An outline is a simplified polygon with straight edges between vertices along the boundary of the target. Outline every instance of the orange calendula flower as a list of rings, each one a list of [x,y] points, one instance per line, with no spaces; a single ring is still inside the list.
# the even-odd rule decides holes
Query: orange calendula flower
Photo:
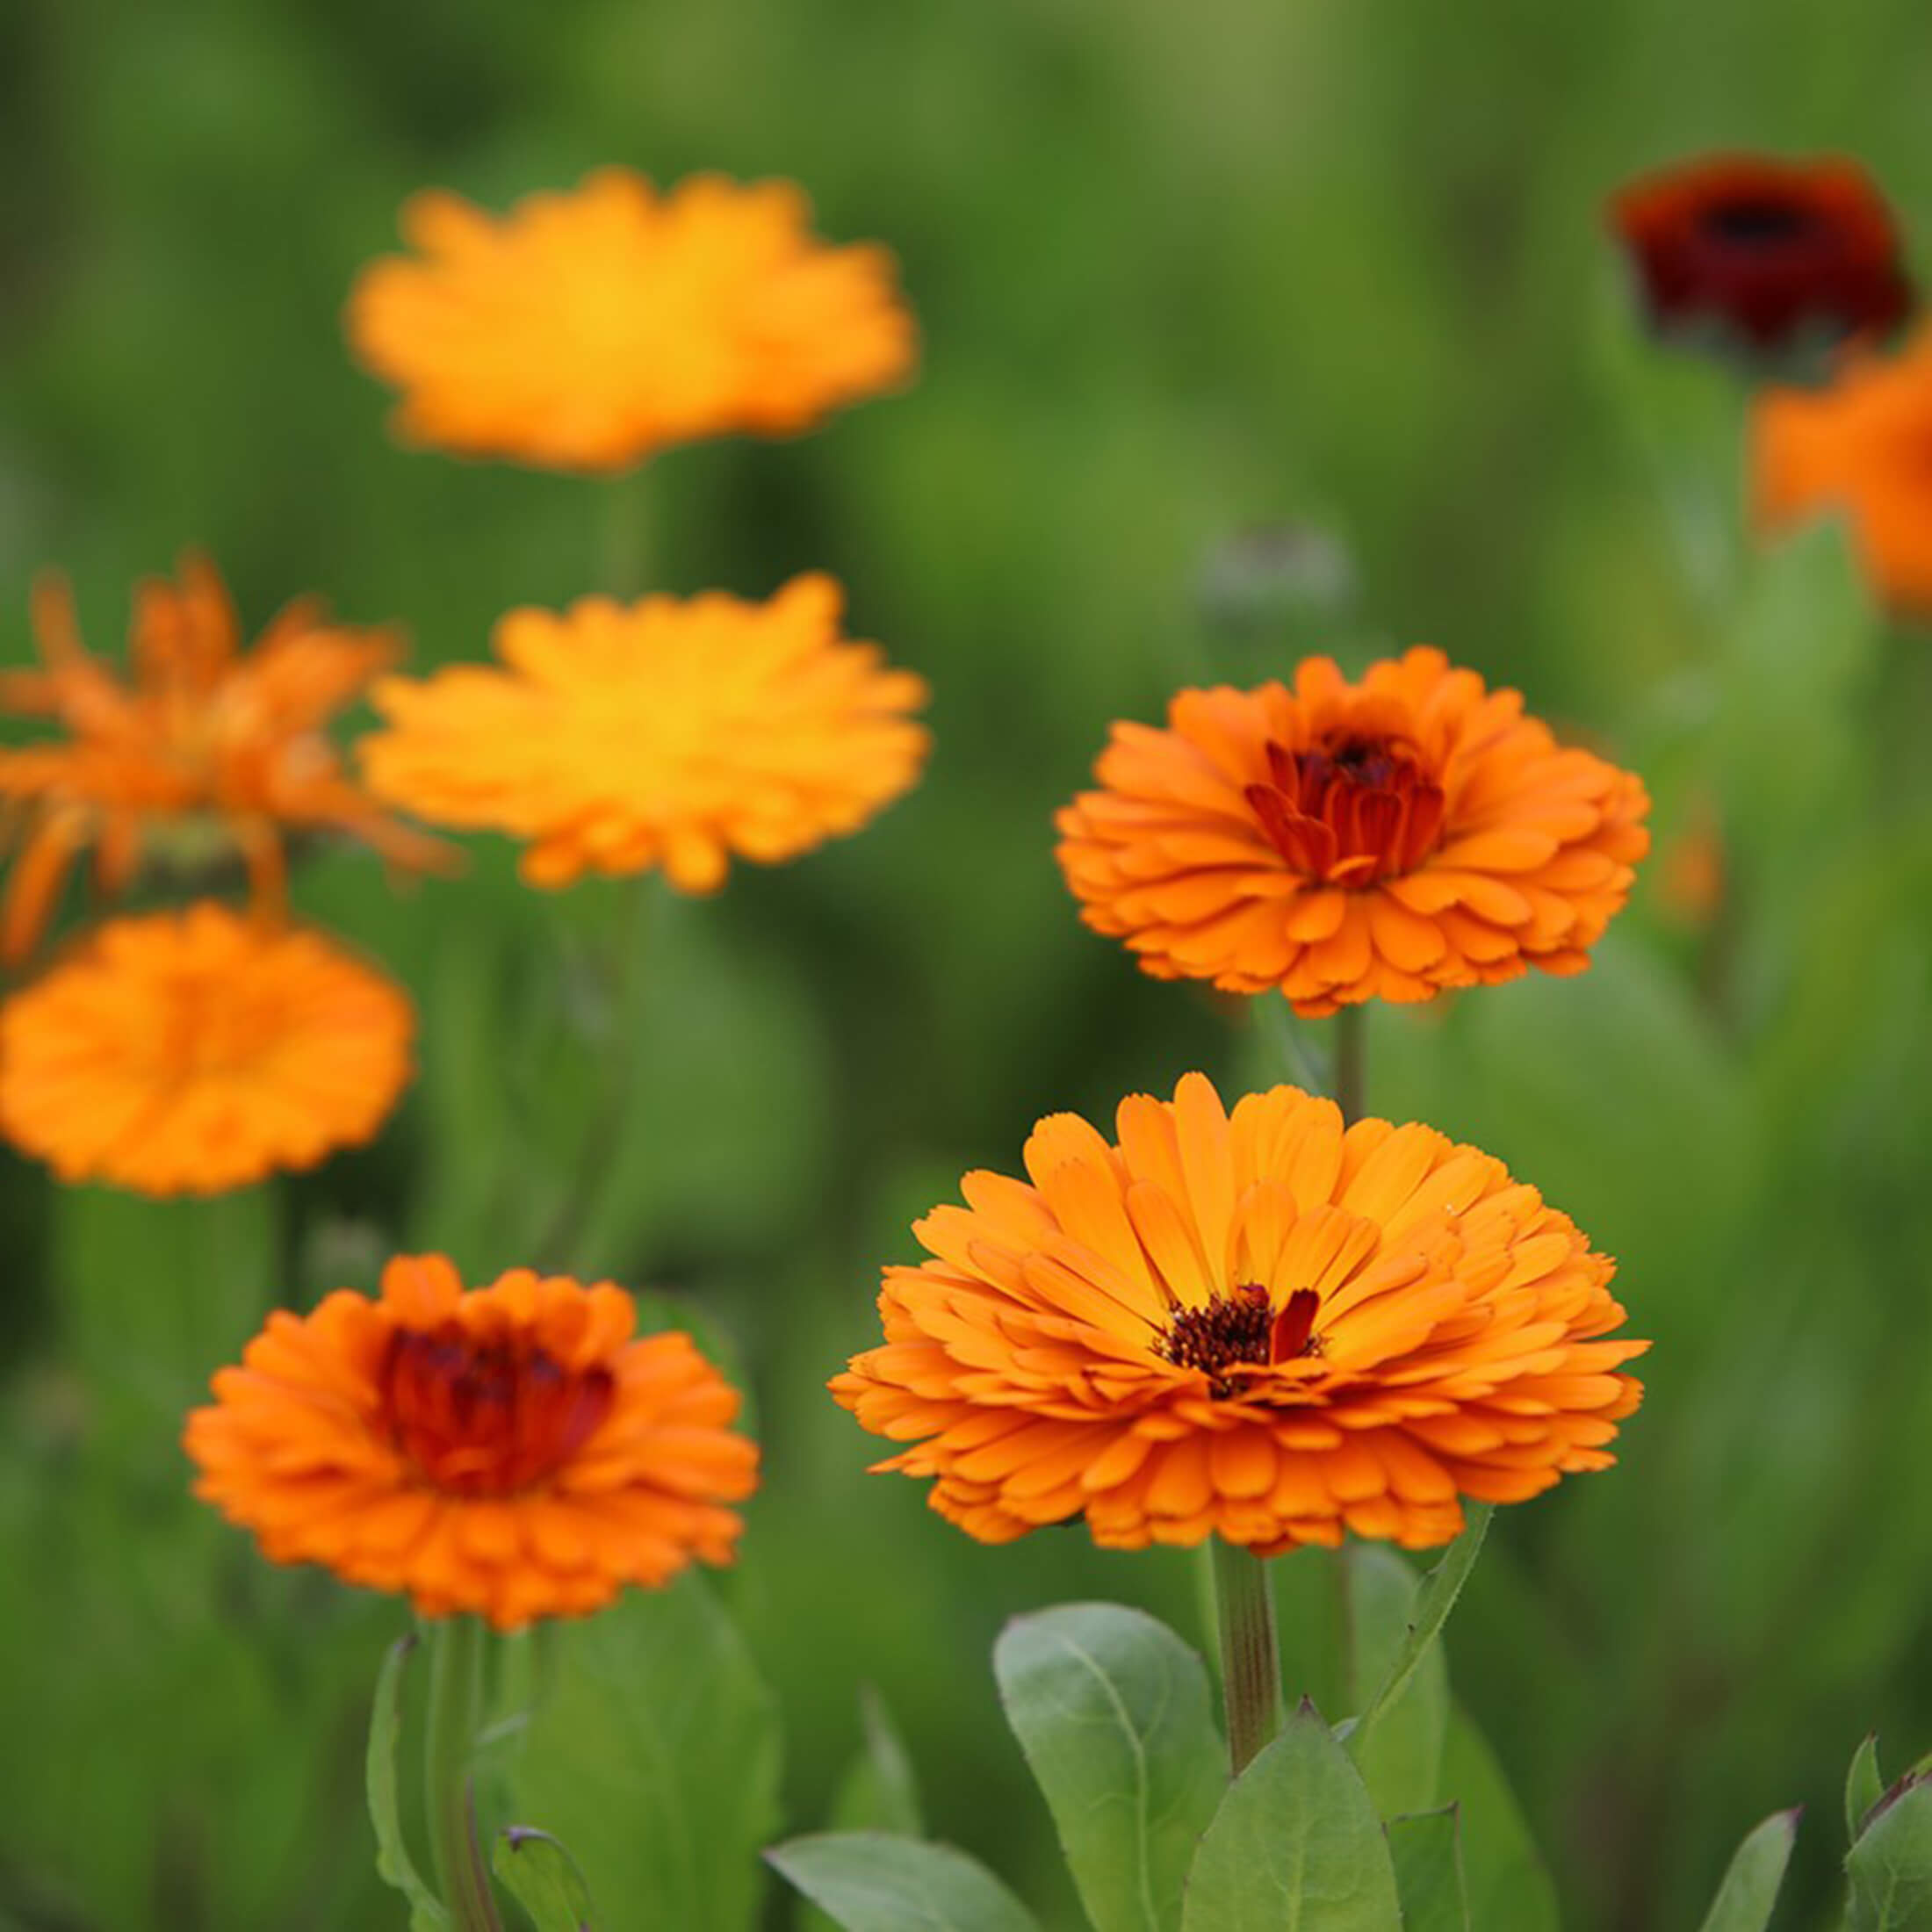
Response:
[[[528,842],[521,867],[530,883],[560,887],[587,872],[623,875],[660,866],[679,890],[708,893],[724,883],[731,854],[768,863],[785,860],[861,825],[915,781],[927,748],[927,733],[905,715],[926,700],[926,686],[914,674],[884,668],[877,645],[840,639],[840,590],[827,576],[803,575],[762,605],[714,592],[684,602],[659,595],[624,607],[602,597],[581,600],[563,615],[518,609],[499,623],[494,643],[506,667],[449,667],[422,683],[386,679],[373,694],[391,728],[361,742],[366,779],[376,794],[443,825],[495,829]]]
[[[638,174],[613,168],[591,175],[574,192],[531,195],[499,219],[445,191],[418,194],[404,208],[401,230],[417,256],[381,259],[362,272],[348,304],[347,328],[354,350],[370,370],[403,392],[394,429],[408,443],[570,470],[624,470],[667,445],[730,433],[787,435],[809,429],[833,408],[906,382],[917,357],[914,325],[897,295],[892,257],[877,245],[826,248],[811,234],[809,202],[794,184],[776,180],[743,186],[711,175],[688,179],[661,196]]]
[[[1026,1181],[980,1171],[964,1177],[965,1207],[939,1207],[913,1229],[934,1259],[886,1270],[880,1301],[886,1344],[855,1358],[831,1390],[868,1430],[911,1445],[876,1467],[934,1479],[931,1506],[987,1543],[1084,1515],[1097,1544],[1121,1547],[1195,1544],[1213,1534],[1265,1555],[1354,1533],[1419,1548],[1449,1541],[1463,1525],[1462,1498],[1515,1502],[1613,1460],[1607,1449],[1641,1391],[1622,1366],[1649,1344],[1608,1337],[1625,1316],[1607,1288],[1613,1264],[1497,1161],[1424,1127],[1366,1119],[1344,1129],[1337,1107],[1287,1086],[1240,1099],[1230,1115],[1205,1077],[1189,1074],[1169,1102],[1135,1095],[1119,1107],[1116,1144],[1071,1114],[1042,1120],[1025,1148]]]
[[[1831,512],[1846,514],[1862,570],[1883,602],[1920,619],[1932,616],[1932,328],[1920,330],[1896,357],[1862,357],[1845,364],[1830,386],[1819,390],[1770,389],[1754,400],[1750,452],[1755,514],[1761,529],[1774,533]]]
[[[102,890],[123,890],[151,851],[189,861],[234,850],[245,859],[260,898],[278,906],[285,882],[284,837],[291,831],[335,831],[357,837],[395,863],[429,868],[444,861],[441,846],[386,817],[346,774],[322,726],[400,652],[393,631],[328,626],[314,599],[289,604],[247,654],[240,651],[236,615],[219,577],[205,558],[184,559],[177,584],[153,579],[136,587],[130,638],[131,679],[124,680],[82,645],[66,581],[49,573],[35,584],[32,610],[41,669],[0,673],[0,710],[53,718],[67,739],[0,752],[0,832],[21,846],[0,920],[0,956],[17,961],[32,949],[74,858],[91,846]]]
[[[1350,684],[1328,658],[1304,660],[1293,686],[1184,690],[1172,700],[1167,730],[1120,722],[1096,768],[1103,789],[1082,794],[1057,815],[1059,861],[1089,926],[1124,941],[1155,977],[1201,977],[1244,994],[1280,990],[1303,1016],[1373,998],[1421,1001],[1446,988],[1510,979],[1529,967],[1575,974],[1628,894],[1634,862],[1646,851],[1647,797],[1640,781],[1583,750],[1562,747],[1512,690],[1493,691],[1432,648],[1417,647]]]
[[[659,1587],[694,1561],[730,1563],[742,1524],[728,1507],[756,1488],[757,1449],[731,1429],[739,1397],[681,1332],[634,1337],[634,1303],[620,1287],[516,1270],[468,1293],[446,1258],[398,1257],[386,1267],[379,1300],[338,1289],[304,1317],[282,1310],[212,1384],[216,1402],[189,1417],[183,1442],[200,1472],[194,1492],[256,1536],[270,1561],[321,1563],[349,1582],[407,1594],[422,1615],[479,1612],[499,1629],[601,1608],[627,1583]]]
[[[100,1179],[155,1195],[221,1193],[278,1171],[310,1167],[336,1149],[368,1141],[387,1116],[412,1073],[413,1008],[400,989],[310,931],[266,928],[210,901],[177,912],[113,921],[0,1008],[0,1133],[71,1181]]]

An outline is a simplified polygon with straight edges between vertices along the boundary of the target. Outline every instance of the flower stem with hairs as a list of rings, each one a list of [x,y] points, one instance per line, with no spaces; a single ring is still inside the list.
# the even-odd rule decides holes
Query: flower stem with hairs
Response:
[[[431,1671],[425,1756],[426,1797],[436,1888],[447,1908],[454,1932],[503,1932],[477,1842],[469,1765],[481,1709],[485,1627],[479,1616],[460,1614],[438,1618],[429,1626]]]
[[[1333,1094],[1346,1123],[1352,1124],[1364,1117],[1366,1110],[1366,1006],[1356,1004],[1341,1007],[1334,1017],[1336,1028],[1332,1078]]]
[[[1249,1549],[1215,1537],[1212,1547],[1230,1776],[1237,1778],[1255,1755],[1273,1738],[1280,1724],[1280,1686],[1278,1647],[1269,1574],[1264,1561]]]

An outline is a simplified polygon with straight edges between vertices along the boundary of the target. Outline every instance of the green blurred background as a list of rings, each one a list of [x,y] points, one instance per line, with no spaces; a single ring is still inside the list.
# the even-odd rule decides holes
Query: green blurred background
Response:
[[[372,1878],[358,1781],[369,1682],[404,1609],[269,1567],[185,1494],[178,1417],[275,1295],[300,1306],[402,1246],[443,1246],[484,1276],[523,1259],[588,1161],[615,1182],[570,1244],[582,1266],[686,1296],[734,1347],[754,1395],[768,1473],[728,1593],[785,1713],[787,1826],[818,1826],[858,1738],[857,1685],[876,1685],[906,1730],[934,1825],[1071,1924],[1049,1827],[992,1699],[988,1648],[1013,1611],[1083,1595],[1145,1603],[1197,1631],[1190,1560],[1097,1554],[1075,1533],[986,1552],[927,1513],[913,1484],[861,1474],[876,1446],[823,1396],[823,1380],[873,1337],[877,1264],[915,1256],[906,1225],[972,1165],[1012,1166],[1032,1121],[1209,1069],[1227,1089],[1279,1077],[1238,1004],[1149,981],[1078,922],[1051,858],[1051,811],[1083,782],[1113,717],[1153,717],[1178,681],[1283,674],[1309,648],[1348,660],[1426,638],[1652,779],[1662,846],[1712,812],[1725,825],[1729,893],[1713,914],[1670,904],[1660,857],[1585,979],[1528,983],[1373,1019],[1371,1099],[1496,1151],[1617,1254],[1634,1330],[1658,1339],[1620,1467],[1504,1516],[1450,1634],[1455,1683],[1522,1796],[1577,1932],[1692,1926],[1743,1830],[1777,1806],[1808,1806],[1782,1927],[1833,1923],[1843,1764],[1873,1728],[1893,1772],[1932,1742],[1931,1246],[1932,792],[1926,644],[1869,617],[1828,536],[1763,560],[1734,545],[1735,397],[1719,374],[1673,365],[1636,339],[1602,226],[1603,196],[1633,171],[1721,145],[1859,155],[1920,233],[1932,204],[1932,18],[1918,0],[1560,6],[1050,1],[722,0],[718,5],[396,0],[13,0],[0,33],[0,654],[26,657],[26,581],[43,562],[72,573],[90,639],[118,650],[132,581],[198,544],[227,573],[250,629],[309,589],[351,621],[405,623],[418,666],[482,655],[495,616],[598,588],[611,487],[398,451],[338,332],[342,295],[413,188],[440,183],[496,206],[604,163],[798,178],[829,237],[891,245],[926,338],[919,383],[794,443],[722,443],[666,454],[616,513],[646,519],[653,587],[762,595],[805,566],[847,583],[852,630],[930,677],[936,748],[926,782],[863,835],[698,903],[653,893],[634,1116],[610,1145],[586,1145],[609,1013],[597,951],[622,892],[527,893],[503,849],[479,842],[468,876],[399,896],[357,854],[318,857],[297,898],[390,965],[422,1004],[423,1078],[380,1141],[298,1182],[202,1209],[53,1186],[17,1158],[1,1167],[0,1923],[41,1928],[362,1928],[401,1921]],[[1353,590],[1280,580],[1314,545],[1351,559]]]

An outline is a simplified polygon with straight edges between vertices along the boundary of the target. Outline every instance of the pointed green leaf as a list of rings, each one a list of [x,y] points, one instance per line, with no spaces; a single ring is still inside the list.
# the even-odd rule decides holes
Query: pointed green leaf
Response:
[[[1741,1843],[1727,1872],[1714,1903],[1703,1922],[1702,1932],[1766,1932],[1793,1844],[1800,1811],[1794,1809],[1772,1814],[1752,1831]]]
[[[1866,1817],[1883,1796],[1884,1785],[1878,1763],[1877,1734],[1871,1734],[1865,1738],[1855,1754],[1849,1771],[1845,1796],[1845,1809],[1848,1842],[1856,1842]]]
[[[1186,1882],[1182,1932],[1397,1932],[1402,1921],[1388,1847],[1368,1792],[1347,1753],[1311,1705],[1304,1703],[1280,1736],[1260,1752],[1226,1795],[1200,1847]]]
[[[1390,1819],[1387,1829],[1402,1910],[1403,1932],[1470,1932],[1471,1926],[1462,1866],[1458,1808],[1453,1805],[1441,1810]]]
[[[523,1827],[511,1827],[498,1834],[493,1850],[492,1869],[525,1909],[537,1932],[596,1932],[590,1894],[583,1875],[566,1848],[551,1835]]]
[[[1485,1740],[1462,1712],[1453,1715],[1444,1759],[1442,1788],[1458,1806],[1464,1869],[1472,1924],[1486,1932],[1559,1932],[1560,1921],[1554,1889],[1509,1785]]]
[[[1443,1645],[1432,1640],[1421,1646],[1409,1664],[1406,1682],[1382,1703],[1372,1729],[1355,1726],[1349,1735],[1350,1747],[1381,1816],[1425,1813],[1439,1804],[1441,1764],[1449,1715],[1450,1692]],[[1354,1545],[1335,1554],[1332,1560],[1345,1565],[1348,1617],[1349,1695],[1352,1708],[1362,1709],[1376,1697],[1407,1652],[1422,1611],[1421,1590],[1412,1568],[1393,1551],[1381,1545]]]
[[[842,1781],[830,1813],[833,1827],[836,1832],[879,1831],[912,1838],[922,1836],[924,1826],[915,1777],[907,1750],[882,1698],[870,1685],[861,1687],[860,1701],[863,1741],[861,1748]]]
[[[512,1775],[515,1814],[554,1833],[572,1848],[595,1897],[631,1923],[732,1930],[754,1922],[761,1891],[756,1854],[777,1824],[778,1742],[775,1706],[734,1626],[701,1577],[688,1572],[665,1590],[633,1592],[595,1617],[561,1625],[552,1633],[548,1691],[531,1715]]]
[[[1085,1911],[1096,1932],[1164,1932],[1180,1924],[1182,1888],[1197,1846],[1227,1788],[1224,1749],[1214,1722],[1208,1675],[1199,1656],[1161,1623],[1140,1611],[1108,1604],[1066,1605],[1011,1621],[995,1646],[994,1664],[1006,1713],[1047,1799]]]
[[[450,1924],[446,1910],[418,1873],[409,1856],[400,1821],[396,1760],[402,1727],[400,1693],[404,1665],[417,1640],[412,1633],[400,1639],[387,1651],[378,1676],[366,1757],[367,1802],[377,1843],[376,1866],[379,1877],[409,1900],[411,1932],[440,1932]]]
[[[1885,1793],[1864,1825],[1845,1863],[1851,1886],[1850,1932],[1917,1932],[1932,1922],[1932,1778],[1908,1775]]]
[[[874,1832],[803,1836],[768,1849],[764,1856],[787,1880],[848,1932],[1038,1932],[1035,1921],[1011,1892],[977,1862],[953,1848]]]

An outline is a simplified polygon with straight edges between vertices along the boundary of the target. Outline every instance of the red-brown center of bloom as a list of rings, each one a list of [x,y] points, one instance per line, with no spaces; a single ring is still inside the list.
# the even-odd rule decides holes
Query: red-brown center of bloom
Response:
[[[384,1409],[396,1447],[434,1488],[465,1496],[506,1496],[538,1481],[566,1462],[602,1424],[614,1402],[614,1380],[607,1369],[568,1370],[539,1347],[520,1341],[479,1343],[456,1323],[428,1331],[400,1330],[391,1342],[380,1378]]]
[[[1817,225],[1810,208],[1795,200],[1767,195],[1745,195],[1714,202],[1701,213],[1701,224],[1708,233],[1722,242],[1742,246],[1783,247],[1808,235]]]
[[[1178,1308],[1157,1344],[1157,1352],[1175,1366],[1200,1370],[1211,1379],[1215,1397],[1224,1397],[1235,1392],[1224,1372],[1236,1364],[1267,1365],[1320,1352],[1321,1342],[1311,1332],[1320,1298],[1313,1289],[1295,1289],[1279,1310],[1273,1308],[1267,1289],[1257,1284],[1241,1284],[1230,1294],[1212,1294],[1206,1306]]]
[[[1433,848],[1442,830],[1445,793],[1418,749],[1397,732],[1344,730],[1327,732],[1308,749],[1292,752],[1271,740],[1265,747],[1271,782],[1247,785],[1244,797],[1271,842],[1294,869],[1331,885],[1359,886],[1413,869]]]

